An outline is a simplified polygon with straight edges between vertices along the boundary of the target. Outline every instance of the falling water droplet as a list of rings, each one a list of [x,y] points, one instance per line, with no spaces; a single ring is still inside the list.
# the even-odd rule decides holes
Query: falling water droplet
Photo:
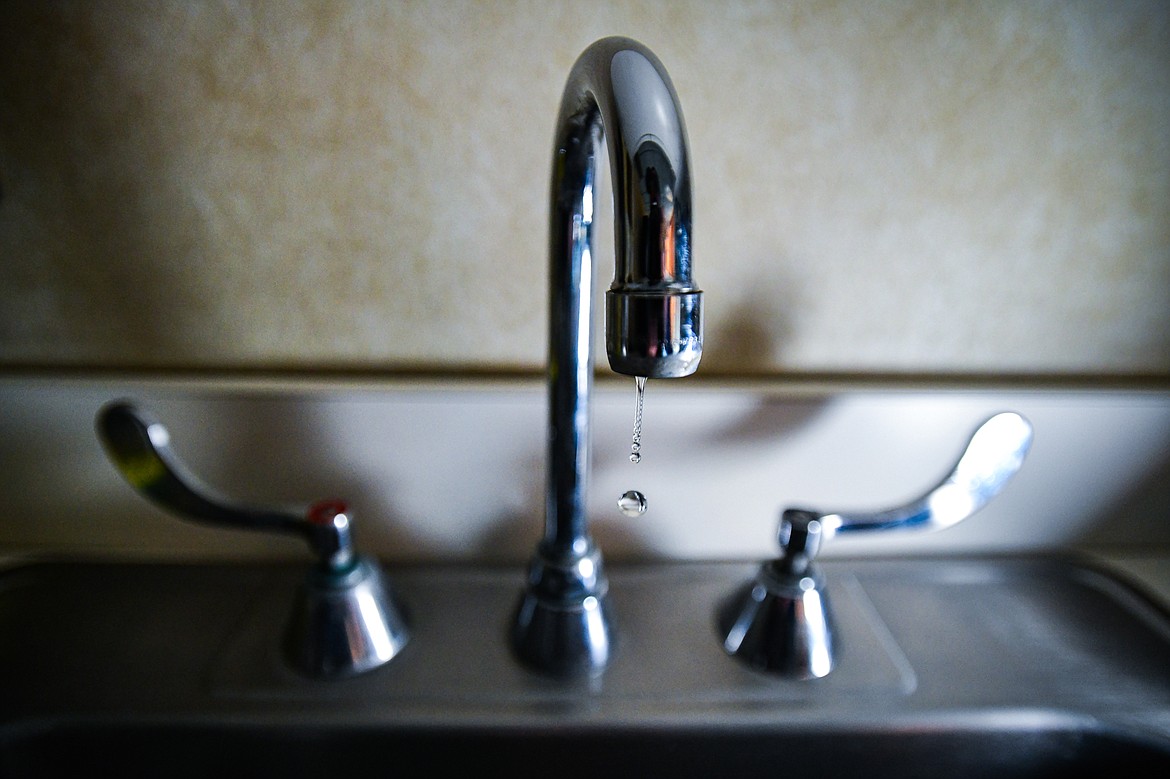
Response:
[[[618,501],[618,507],[623,514],[629,517],[636,517],[641,515],[646,511],[647,505],[645,496],[637,490],[629,490],[622,495]]]
[[[632,438],[631,451],[629,458],[631,462],[636,464],[641,461],[641,432],[645,389],[647,377],[635,377],[636,385],[636,407]]]

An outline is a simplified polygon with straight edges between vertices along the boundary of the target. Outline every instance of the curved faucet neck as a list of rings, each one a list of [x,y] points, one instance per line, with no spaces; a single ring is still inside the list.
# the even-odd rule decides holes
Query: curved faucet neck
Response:
[[[586,527],[586,498],[590,459],[590,397],[593,379],[594,225],[598,191],[596,179],[600,154],[608,146],[615,216],[615,276],[607,293],[606,342],[610,366],[618,373],[637,377],[670,378],[688,375],[697,368],[702,349],[701,294],[691,279],[691,208],[689,155],[685,128],[674,89],[660,61],[640,43],[624,38],[603,38],[584,51],[569,74],[557,122],[550,194],[549,427],[545,533],[530,564],[528,587],[518,607],[513,642],[520,657],[532,666],[559,673],[600,670],[610,656],[610,625],[601,557]]]
[[[549,314],[550,456],[546,546],[552,553],[581,554],[587,545],[584,486],[589,465],[589,396],[593,377],[594,221],[598,199],[597,172],[603,145],[608,147],[613,196],[615,241],[613,282],[607,294],[607,353],[611,367],[620,374],[654,378],[671,378],[694,373],[702,353],[701,294],[692,281],[691,244],[692,220],[689,148],[683,117],[673,85],[661,62],[642,44],[616,36],[595,42],[579,57],[568,77],[558,115],[550,194],[550,303]]]

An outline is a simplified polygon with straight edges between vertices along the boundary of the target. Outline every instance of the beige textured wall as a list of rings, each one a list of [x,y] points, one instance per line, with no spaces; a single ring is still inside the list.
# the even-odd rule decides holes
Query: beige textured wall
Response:
[[[654,49],[673,77],[689,126],[695,177],[695,278],[707,293],[707,345],[702,372],[1170,373],[1170,5],[1163,2],[465,2],[8,2],[0,10],[0,366],[301,367],[542,369],[545,349],[547,184],[554,116],[568,69],[583,47],[606,34],[628,34]]]

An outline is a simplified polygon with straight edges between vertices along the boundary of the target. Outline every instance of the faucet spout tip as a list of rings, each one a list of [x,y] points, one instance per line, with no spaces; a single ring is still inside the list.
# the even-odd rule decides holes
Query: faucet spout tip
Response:
[[[606,338],[607,354],[611,367],[620,374],[650,378],[677,378],[690,375],[697,370],[702,354],[702,318],[701,313],[702,293],[698,291],[634,291],[610,289],[607,293],[607,315]]]

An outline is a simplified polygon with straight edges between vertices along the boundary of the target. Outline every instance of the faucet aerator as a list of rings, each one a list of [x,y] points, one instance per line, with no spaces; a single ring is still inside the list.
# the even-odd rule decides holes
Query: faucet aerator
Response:
[[[611,290],[607,294],[606,345],[609,362],[616,372],[626,375],[650,378],[676,378],[688,376],[696,371],[702,354],[701,292],[642,293]]]

